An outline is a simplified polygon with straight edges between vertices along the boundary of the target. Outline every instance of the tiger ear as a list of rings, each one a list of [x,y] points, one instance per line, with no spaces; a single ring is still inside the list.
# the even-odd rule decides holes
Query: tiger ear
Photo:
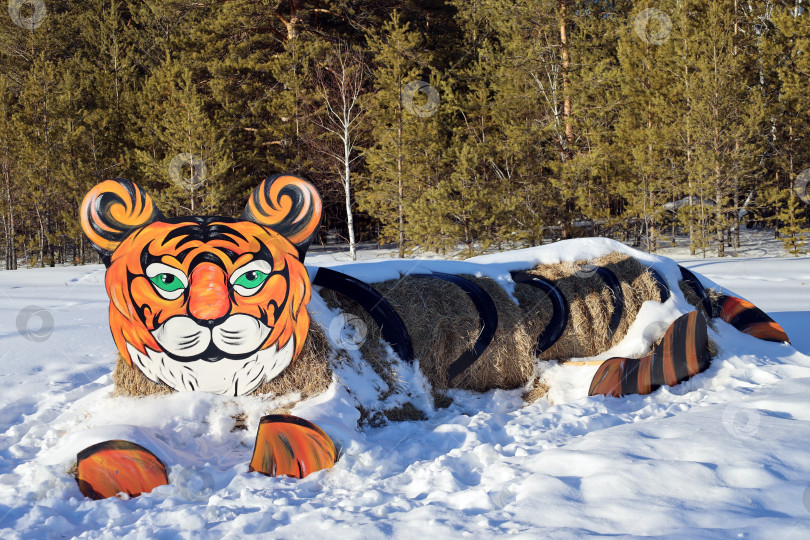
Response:
[[[96,251],[101,255],[105,265],[109,266],[112,253],[129,234],[163,217],[150,196],[138,185],[128,180],[120,178],[99,183],[87,193],[81,206],[80,213],[82,229]]]
[[[318,230],[322,214],[322,201],[315,187],[304,179],[290,175],[277,175],[264,180],[253,192],[240,218],[262,225],[282,235],[296,247],[299,253],[299,259],[303,262],[307,250]]]

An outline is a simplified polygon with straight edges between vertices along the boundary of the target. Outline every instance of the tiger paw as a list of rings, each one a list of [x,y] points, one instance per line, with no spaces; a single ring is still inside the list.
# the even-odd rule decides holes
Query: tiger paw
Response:
[[[260,419],[254,451],[248,471],[255,471],[270,476],[282,475],[297,478],[302,478],[314,472],[332,467],[337,460],[337,451],[335,445],[325,432],[309,421],[290,415],[269,415]]]
[[[700,312],[694,311],[680,317],[669,327],[660,343],[654,347],[652,354],[640,359],[612,358],[602,363],[592,381],[588,395],[607,395],[617,397],[629,394],[649,394],[663,385],[672,386],[686,380],[709,367],[710,359],[706,318]]]
[[[157,486],[169,484],[166,468],[159,458],[147,449],[137,444],[123,440],[110,440],[87,447],[77,454],[76,480],[83,495],[96,500],[117,496],[121,492],[132,498],[151,491]]]

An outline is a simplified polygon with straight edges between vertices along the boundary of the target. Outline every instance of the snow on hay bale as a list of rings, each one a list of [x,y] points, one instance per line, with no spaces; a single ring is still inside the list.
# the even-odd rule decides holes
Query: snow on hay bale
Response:
[[[447,368],[465,352],[472,350],[481,330],[479,315],[474,304],[461,288],[445,281],[414,275],[406,275],[398,279],[373,284],[400,316],[411,338],[415,358],[419,360],[421,369],[436,390],[452,387],[481,391],[497,388],[511,389],[523,387],[532,379],[536,366],[535,349],[538,337],[551,321],[553,307],[546,294],[532,285],[515,284],[516,304],[493,279],[461,275],[484,289],[492,299],[497,309],[498,326],[493,340],[476,362],[452,381],[447,380]],[[615,253],[595,260],[539,266],[529,271],[551,281],[565,297],[570,311],[569,321],[560,340],[540,356],[541,360],[591,356],[607,350],[622,339],[644,301],[660,299],[660,292],[653,276],[646,267],[631,257]],[[359,349],[364,359],[394,389],[397,377],[380,342],[380,330],[369,315],[353,301],[338,293],[322,290],[321,294],[329,305],[360,318],[369,332]],[[622,316],[612,337],[608,331],[614,303],[611,291],[602,278],[585,264],[604,267],[616,276],[624,298]]]

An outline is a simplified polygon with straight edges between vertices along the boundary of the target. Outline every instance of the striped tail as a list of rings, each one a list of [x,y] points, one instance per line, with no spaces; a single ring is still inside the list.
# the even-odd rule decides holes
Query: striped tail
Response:
[[[788,336],[782,327],[761,310],[751,303],[745,300],[731,296],[722,295],[715,303],[713,315],[734,326],[737,330],[762,340],[776,342],[785,342],[790,343]]]
[[[629,394],[649,394],[663,385],[673,386],[703,371],[709,366],[710,358],[706,320],[702,313],[693,311],[678,318],[666,332],[663,339],[653,350],[651,354],[641,359],[612,358],[602,363],[592,381],[588,395],[606,395],[618,397]]]

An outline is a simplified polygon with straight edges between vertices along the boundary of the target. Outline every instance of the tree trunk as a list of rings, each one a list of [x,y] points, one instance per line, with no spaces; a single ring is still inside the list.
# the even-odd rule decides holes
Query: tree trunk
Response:
[[[7,155],[3,162],[3,174],[6,191],[6,201],[8,208],[8,226],[7,241],[8,245],[7,250],[8,263],[6,268],[12,270],[17,269],[17,256],[15,242],[16,232],[14,214],[14,207],[11,186],[11,173],[9,160]]]
[[[404,216],[403,199],[403,140],[403,126],[402,122],[403,114],[403,107],[401,98],[397,103],[398,114],[397,118],[398,122],[397,143],[397,176],[398,198],[398,254],[399,258],[404,258],[405,252]],[[401,93],[402,85],[402,81],[400,80],[398,86]]]
[[[353,224],[353,217],[351,193],[350,174],[350,154],[351,150],[348,144],[350,135],[348,131],[348,125],[344,129],[344,184],[348,231],[350,256],[351,260],[356,260],[356,245]]]
[[[402,129],[401,118],[398,128],[398,143],[397,168],[398,196],[398,236],[398,254],[399,258],[404,258],[405,252],[404,216],[403,201],[403,188],[402,167],[403,163],[402,148]]]
[[[687,169],[686,173],[688,192],[688,220],[689,252],[692,257],[696,254],[695,244],[694,211],[694,187],[690,170],[690,164],[692,160],[691,144],[691,106],[689,60],[689,56],[688,52],[689,38],[685,37],[683,41],[684,86],[684,92],[686,100],[686,155]],[[682,22],[683,32],[685,33],[686,25],[688,20],[684,6],[682,13]]]
[[[566,153],[569,160],[572,156],[574,134],[571,120],[572,106],[570,91],[571,82],[570,79],[570,59],[568,42],[567,37],[567,0],[558,0],[560,19],[561,66],[561,71],[563,83],[563,115],[565,127],[565,135],[567,144]]]

